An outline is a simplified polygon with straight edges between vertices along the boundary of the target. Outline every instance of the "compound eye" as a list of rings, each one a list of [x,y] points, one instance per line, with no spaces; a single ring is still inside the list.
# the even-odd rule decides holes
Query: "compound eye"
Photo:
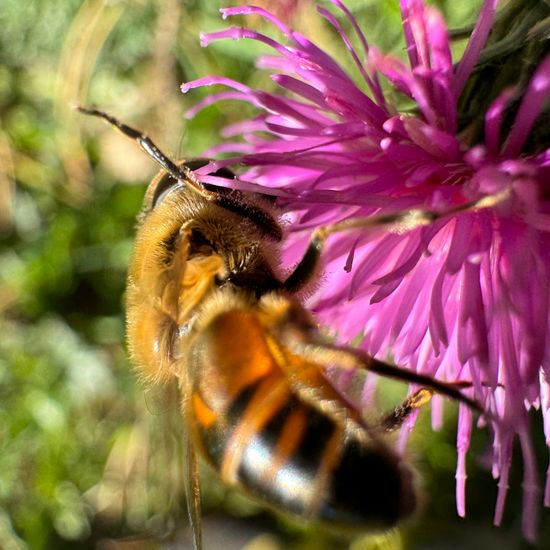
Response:
[[[161,202],[173,191],[181,187],[182,183],[171,175],[169,174],[164,174],[158,182],[155,188],[151,201],[151,208],[154,208]]]

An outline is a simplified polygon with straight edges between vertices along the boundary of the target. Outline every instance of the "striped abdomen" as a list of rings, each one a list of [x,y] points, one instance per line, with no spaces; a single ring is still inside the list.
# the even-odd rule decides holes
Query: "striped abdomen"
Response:
[[[218,316],[197,343],[193,353],[191,410],[193,414],[193,430],[196,443],[227,484],[242,487],[250,494],[283,511],[308,519],[314,519],[346,527],[391,526],[414,510],[415,502],[411,472],[399,458],[378,440],[372,440],[353,420],[352,412],[321,376],[317,367],[304,360],[301,365],[280,364],[290,358],[273,347],[256,313],[252,311],[233,311]],[[306,381],[310,395],[307,401],[295,385]],[[289,369],[301,369],[293,381],[289,381]],[[313,406],[318,401],[327,406]]]

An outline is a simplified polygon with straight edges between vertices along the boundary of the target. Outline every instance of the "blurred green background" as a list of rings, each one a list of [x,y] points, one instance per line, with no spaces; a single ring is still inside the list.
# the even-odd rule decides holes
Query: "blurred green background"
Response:
[[[270,79],[254,70],[253,61],[259,47],[249,43],[223,43],[200,49],[198,33],[223,27],[217,8],[231,2],[167,0],[106,1],[102,0],[2,0],[0,7],[0,349],[0,548],[7,550],[84,548],[119,549],[188,548],[190,543],[181,476],[181,429],[175,392],[142,388],[137,382],[126,357],[123,310],[124,285],[134,230],[145,186],[156,171],[155,165],[134,145],[96,120],[77,115],[71,107],[79,103],[98,106],[148,133],[172,156],[194,156],[217,141],[220,127],[241,117],[243,106],[226,103],[208,108],[192,121],[185,121],[182,113],[205,94],[202,90],[180,95],[179,83],[212,73],[223,74],[256,86],[271,87]],[[385,536],[343,542],[317,529],[297,526],[222,488],[209,471],[204,472],[204,532],[206,548],[262,550],[335,548],[372,549],[529,548],[521,539],[521,457],[517,456],[504,524],[499,530],[491,526],[497,486],[484,465],[488,442],[483,431],[475,434],[469,459],[468,516],[463,521],[456,517],[454,494],[454,424],[451,412],[445,430],[434,435],[429,426],[429,413],[423,412],[408,451],[423,478],[425,506],[418,519]],[[368,38],[385,50],[400,50],[400,25],[397,1],[349,0],[348,5],[366,30]],[[312,1],[300,0],[283,10],[283,2],[270,2],[293,25],[307,32],[331,51],[343,52],[336,37],[311,8]],[[453,26],[473,22],[479,2],[438,2]],[[542,478],[547,457],[539,418],[533,418]],[[550,548],[550,516],[546,510],[542,515],[540,548]]]

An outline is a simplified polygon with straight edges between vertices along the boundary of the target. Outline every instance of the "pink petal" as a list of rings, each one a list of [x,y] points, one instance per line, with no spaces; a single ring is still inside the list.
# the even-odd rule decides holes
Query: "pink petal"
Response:
[[[458,65],[455,76],[455,84],[454,89],[455,97],[459,97],[478,59],[480,53],[488,37],[495,15],[498,0],[485,0],[473,31],[470,37],[463,56]]]

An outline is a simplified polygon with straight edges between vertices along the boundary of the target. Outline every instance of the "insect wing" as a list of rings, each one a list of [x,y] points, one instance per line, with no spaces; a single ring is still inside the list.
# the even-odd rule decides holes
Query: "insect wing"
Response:
[[[200,481],[197,457],[192,441],[186,433],[185,440],[186,453],[185,470],[185,487],[186,499],[189,521],[192,531],[194,546],[194,550],[202,550],[201,506],[200,485]]]

